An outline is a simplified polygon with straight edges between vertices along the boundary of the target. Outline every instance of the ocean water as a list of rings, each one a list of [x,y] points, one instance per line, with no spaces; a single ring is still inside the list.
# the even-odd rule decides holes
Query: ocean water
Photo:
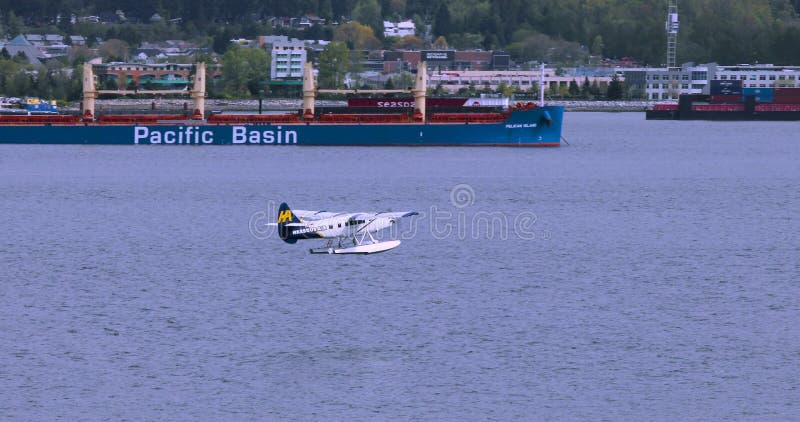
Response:
[[[358,148],[139,146],[0,146],[0,420],[799,420],[800,412],[800,127],[797,123],[645,121],[642,113],[566,113],[564,136],[571,145],[552,149],[478,148]],[[420,211],[392,234],[404,243],[388,253],[366,256],[309,255],[319,240],[287,245],[265,226],[283,200],[295,208],[340,211]]]

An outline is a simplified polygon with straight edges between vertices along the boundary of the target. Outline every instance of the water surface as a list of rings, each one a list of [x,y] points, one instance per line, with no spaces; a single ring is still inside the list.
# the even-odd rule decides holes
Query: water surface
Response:
[[[800,259],[800,146],[797,123],[645,121],[640,113],[567,113],[564,136],[571,145],[560,148],[382,148],[134,146],[1,146],[0,161],[0,418],[13,420],[96,419],[267,420],[556,420],[797,419],[800,370]],[[403,245],[388,253],[370,256],[327,256],[307,254],[314,241],[292,245],[262,236],[259,215],[269,215],[282,200],[299,209],[421,211],[422,217],[404,224]]]

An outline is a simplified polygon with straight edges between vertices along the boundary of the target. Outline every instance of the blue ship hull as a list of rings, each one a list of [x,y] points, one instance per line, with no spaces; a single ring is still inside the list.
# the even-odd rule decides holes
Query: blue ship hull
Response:
[[[120,125],[100,124],[58,125],[0,125],[0,143],[13,144],[79,144],[112,145],[175,144],[190,145],[299,145],[338,146],[344,145],[367,146],[560,146],[563,112],[563,106],[547,106],[539,108],[513,111],[504,123],[408,123],[344,124],[315,122],[291,124],[234,124],[216,125],[186,121],[181,125],[173,123],[167,124]]]

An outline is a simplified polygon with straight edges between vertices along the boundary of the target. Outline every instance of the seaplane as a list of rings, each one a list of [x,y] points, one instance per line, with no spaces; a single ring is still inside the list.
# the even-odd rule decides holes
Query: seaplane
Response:
[[[367,212],[341,213],[321,211],[292,210],[286,203],[282,203],[279,208],[277,222],[270,225],[277,225],[279,237],[287,243],[294,244],[299,240],[312,239],[328,239],[324,247],[309,249],[311,254],[370,254],[388,251],[400,245],[401,240],[378,241],[372,234],[393,226],[402,218],[418,215],[416,211],[390,212]]]

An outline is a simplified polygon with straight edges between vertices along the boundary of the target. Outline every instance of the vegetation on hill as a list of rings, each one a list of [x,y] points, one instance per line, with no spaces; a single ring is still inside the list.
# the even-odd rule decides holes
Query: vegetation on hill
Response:
[[[391,48],[398,40],[383,40],[382,21],[413,18],[421,35],[429,35],[429,42],[442,35],[448,46],[461,48],[506,49],[518,60],[538,60],[580,62],[590,53],[607,57],[631,57],[645,64],[659,66],[665,61],[665,34],[666,0],[298,0],[290,2],[279,0],[116,0],[76,1],[31,0],[23,2],[0,0],[0,33],[15,35],[25,29],[37,29],[102,38],[119,38],[134,46],[144,40],[187,38],[199,39],[209,46],[217,39],[224,49],[226,39],[293,31],[271,27],[266,18],[274,16],[297,17],[311,14],[335,22],[354,20],[371,28],[375,37]],[[800,23],[796,10],[800,0],[692,0],[679,2],[681,25],[678,51],[679,61],[715,61],[723,64],[765,62],[800,65]],[[122,10],[128,23],[106,25],[69,22],[69,16],[113,16],[116,10]],[[311,38],[333,39],[333,28],[317,26],[309,30]],[[164,20],[151,24],[150,20],[156,12]],[[168,24],[169,19],[181,18],[179,23]]]

